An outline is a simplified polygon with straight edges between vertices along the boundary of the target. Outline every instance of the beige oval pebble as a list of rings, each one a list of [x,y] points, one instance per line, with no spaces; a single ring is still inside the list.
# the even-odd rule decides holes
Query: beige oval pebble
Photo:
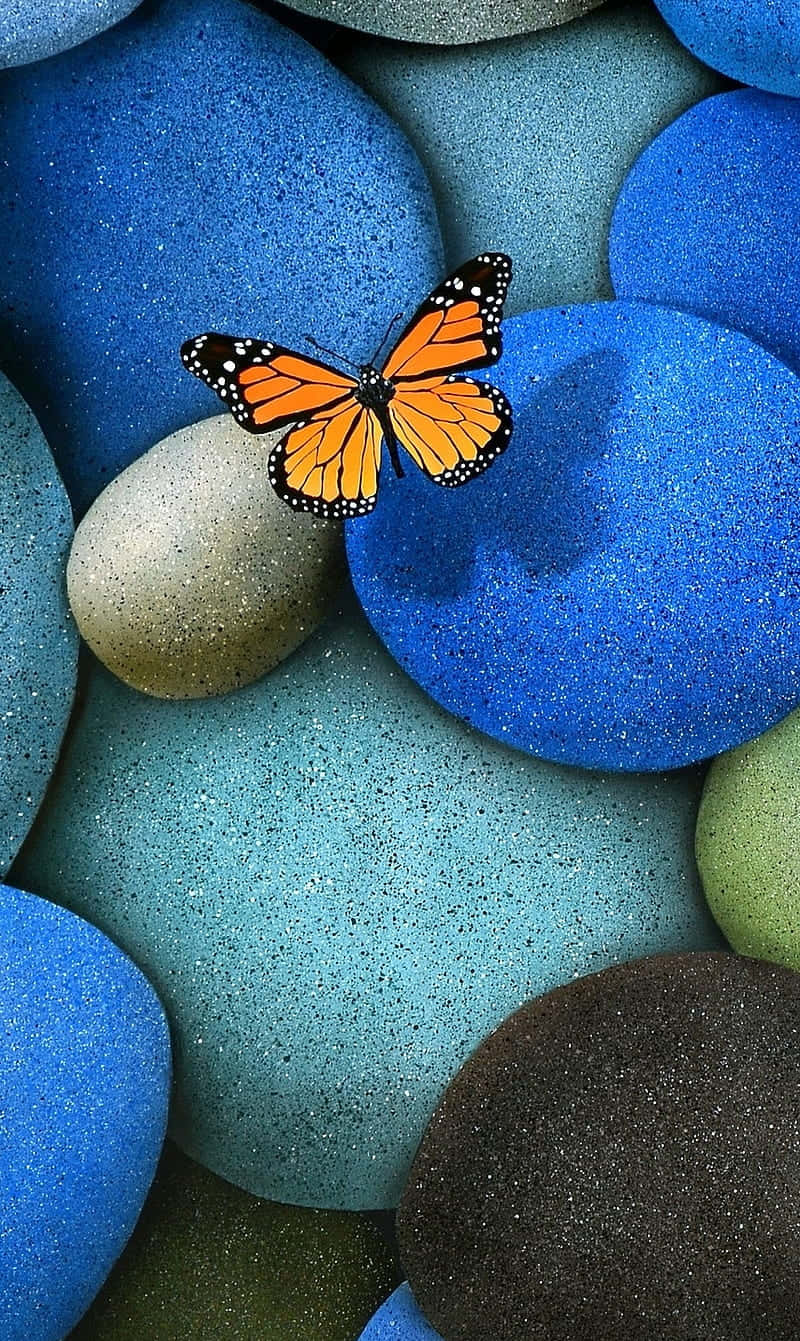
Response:
[[[68,598],[82,636],[104,664],[131,687],[162,698],[196,698],[224,693],[255,680],[276,665],[314,630],[346,571],[341,525],[291,511],[274,493],[265,470],[266,457],[281,434],[250,435],[225,414],[196,424],[167,437],[125,470],[100,495],[77,529],[67,569]]]

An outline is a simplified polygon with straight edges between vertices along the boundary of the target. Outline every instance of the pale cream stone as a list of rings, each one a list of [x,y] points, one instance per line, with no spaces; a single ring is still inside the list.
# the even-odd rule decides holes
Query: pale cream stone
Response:
[[[260,677],[293,651],[315,629],[344,578],[345,566],[341,524],[294,512],[277,497],[267,478],[266,456],[282,434],[251,435],[224,414],[172,434],[132,464],[103,491],[77,529],[67,568],[68,597],[81,634],[102,662],[131,687],[162,698],[197,698],[225,693]]]

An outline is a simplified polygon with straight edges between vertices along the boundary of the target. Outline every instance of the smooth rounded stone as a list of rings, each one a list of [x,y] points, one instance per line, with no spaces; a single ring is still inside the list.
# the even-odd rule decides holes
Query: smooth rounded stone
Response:
[[[800,10],[794,0],[719,0],[654,0],[660,11],[681,42],[706,64],[739,82],[779,94],[800,95]]]
[[[358,362],[369,358],[395,312],[412,307],[442,275],[441,247],[431,191],[411,147],[386,115],[298,36],[240,0],[153,0],[119,26],[68,54],[2,77],[0,209],[4,215],[0,359],[38,414],[79,513],[128,463],[172,432],[220,409],[215,396],[183,368],[178,351],[184,339],[209,330],[269,339],[308,351],[305,332]]]
[[[3,540],[0,556],[0,589],[3,612],[3,641],[0,656],[0,712],[3,724],[3,750],[0,759],[0,873],[6,872],[26,835],[43,796],[57,758],[73,701],[77,671],[78,635],[69,611],[64,586],[64,569],[74,529],[69,504],[51,454],[35,418],[15,388],[0,373],[0,524]]]
[[[254,1198],[190,1161],[168,1142],[152,1189],[130,1243],[91,1309],[71,1336],[71,1341],[139,1341],[143,1338],[178,1338],[188,1341],[235,1337],[236,1341],[351,1341],[397,1280],[390,1249],[379,1229],[367,1217],[285,1206]]]
[[[441,1339],[423,1316],[419,1309],[407,1283],[403,1283],[390,1297],[370,1321],[358,1341],[441,1341]]]
[[[614,289],[620,298],[637,298],[692,312],[742,330],[800,372],[800,186],[796,174],[785,169],[800,153],[800,102],[750,90],[740,90],[711,98],[684,114],[645,150],[625,180],[614,211],[608,248]]]
[[[61,1341],[89,1305],[130,1236],[154,1174],[166,1127],[170,1074],[170,1049],[167,1025],[157,997],[134,965],[101,932],[58,906],[8,886],[0,886],[0,1072],[3,1081],[0,1120],[0,1182],[3,1204],[0,1244],[0,1333],[5,1341]]]
[[[404,677],[354,608],[331,619],[270,676],[225,698],[166,703],[136,694],[99,667],[93,669],[45,811],[18,864],[18,877],[95,919],[140,965],[163,995],[178,1053],[171,1133],[188,1154],[255,1194],[290,1202],[362,1209],[395,1205],[421,1133],[448,1079],[484,1034],[525,998],[597,966],[658,950],[720,944],[697,883],[692,847],[699,781],[694,773],[647,779],[588,775],[538,762],[479,736],[444,713]]]
[[[398,1233],[403,1263],[421,1311],[448,1341],[573,1341],[577,1338],[736,1341],[788,1341],[795,1336],[800,1267],[794,1249],[800,1225],[800,976],[780,967],[723,953],[663,956],[611,968],[525,1004],[482,1044],[448,1087],[425,1134],[399,1208]]]
[[[492,39],[554,27],[581,16],[603,0],[503,0],[502,4],[487,4],[485,0],[469,0],[459,5],[431,4],[429,0],[290,0],[294,9],[344,26],[387,38],[430,44],[462,44],[487,42]]]
[[[78,526],[67,569],[68,596],[80,633],[105,665],[134,688],[164,698],[200,697],[227,692],[258,678],[288,655],[318,624],[345,576],[341,526],[306,515],[292,514],[271,488],[266,471],[266,457],[286,430],[268,435],[250,435],[225,414],[177,432],[139,458],[107,487]]]
[[[585,767],[636,770],[673,768],[709,757],[758,734],[800,702],[800,382],[785,366],[745,337],[688,315],[636,303],[611,303],[539,311],[504,323],[505,354],[490,374],[514,406],[515,426],[509,448],[482,477],[455,491],[437,487],[412,468],[401,482],[386,472],[375,513],[346,527],[348,556],[356,590],[375,629],[397,660],[437,702],[492,736],[539,756]]]
[[[770,960],[800,971],[800,857],[796,838],[800,829],[800,714],[794,713],[754,741],[715,760],[707,778],[698,819],[696,841],[697,858],[709,907],[735,949],[742,953]]]
[[[486,249],[505,251],[514,259],[514,277],[505,311],[510,314],[536,307],[611,297],[607,258],[607,234],[614,201],[628,169],[653,136],[693,103],[722,87],[722,82],[680,46],[650,5],[638,0],[619,1],[562,28],[488,47],[442,50],[359,39],[349,40],[339,59],[342,67],[384,107],[406,131],[426,167],[439,202],[447,259],[450,268]]]
[[[61,0],[52,4],[43,4],[41,0],[4,0],[0,14],[0,67],[21,65],[60,53],[87,40],[123,19],[135,8],[140,0]]]

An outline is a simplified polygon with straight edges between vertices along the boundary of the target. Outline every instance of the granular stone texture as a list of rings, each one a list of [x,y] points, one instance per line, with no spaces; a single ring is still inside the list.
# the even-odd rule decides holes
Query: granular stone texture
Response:
[[[800,100],[745,89],[710,98],[685,113],[655,139],[641,155],[624,182],[615,207],[609,239],[610,268],[617,297],[643,300],[691,312],[743,331],[800,373],[800,175],[785,169],[800,155]]]
[[[800,1266],[795,1248],[800,1230],[800,976],[782,967],[722,954],[663,956],[608,969],[525,1004],[480,1046],[447,1089],[421,1144],[399,1209],[398,1230],[403,1262],[421,1311],[446,1341],[565,1341],[593,1337],[613,1341],[792,1341],[796,1336]]]
[[[314,630],[346,576],[340,524],[290,512],[268,482],[266,457],[284,432],[252,436],[225,414],[179,431],[140,457],[106,488],[78,527],[66,571],[69,597],[79,630],[93,651],[114,673],[136,689],[165,698],[203,697],[239,688],[273,668]]]
[[[709,908],[736,950],[800,970],[800,745],[800,713],[794,713],[754,741],[715,760],[708,774],[698,817],[696,840],[697,859]]]
[[[724,87],[724,82],[681,47],[651,5],[640,0],[619,0],[556,30],[487,45],[447,50],[348,37],[338,57],[341,67],[381,104],[404,130],[422,158],[437,197],[449,269],[484,250],[503,250],[513,258],[515,274],[506,309],[508,314],[569,302],[586,302],[611,296],[606,240],[614,200],[630,166],[657,133],[698,100]]]
[[[377,1226],[364,1216],[286,1206],[258,1199],[226,1182],[182,1155],[171,1142],[167,1142],[155,1181],[129,1245],[91,1309],[71,1337],[71,1341],[232,1341],[352,1341],[372,1310],[385,1298],[397,1279],[388,1246]]]
[[[374,513],[346,524],[347,555],[356,590],[374,627],[396,659],[439,703],[485,732],[538,756],[587,768],[634,770],[674,768],[707,758],[759,734],[800,703],[800,382],[783,363],[740,334],[691,316],[642,303],[621,302],[549,309],[505,321],[503,358],[485,375],[505,392],[514,410],[510,445],[482,476],[456,489],[440,488],[412,466],[401,481],[386,470]]]
[[[698,888],[692,847],[700,780],[691,772],[649,778],[600,775],[546,764],[480,736],[439,709],[397,667],[353,609],[326,622],[299,650],[257,683],[224,697],[170,703],[138,694],[94,664],[40,823],[17,864],[17,878],[90,917],[107,930],[151,977],[164,999],[176,1041],[176,1082],[171,1132],[188,1153],[247,1190],[272,1199],[352,1209],[395,1206],[423,1129],[447,1081],[481,1038],[523,1000],[595,967],[658,951],[717,946],[721,941]]]

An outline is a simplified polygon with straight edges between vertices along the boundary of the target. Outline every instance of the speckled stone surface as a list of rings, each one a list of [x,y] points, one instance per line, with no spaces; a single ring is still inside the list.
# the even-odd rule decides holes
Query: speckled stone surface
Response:
[[[447,1341],[571,1341],[579,1338],[735,1341],[787,1341],[796,1336],[800,1267],[794,1248],[800,1228],[800,976],[780,967],[727,955],[667,956],[611,968],[525,1005],[485,1041],[450,1085],[423,1139],[397,1216],[402,1258],[420,1308]]]
[[[183,340],[211,329],[304,347],[304,332],[358,361],[370,356],[394,312],[412,307],[441,275],[440,243],[432,198],[420,166],[401,133],[378,108],[301,39],[241,0],[151,0],[121,25],[70,53],[1,77],[0,158],[6,161],[0,184],[0,215],[4,218],[0,320],[0,360],[37,412],[79,513],[128,462],[180,427],[219,410],[214,396],[183,369],[178,352]]]
[[[55,0],[51,3],[44,3],[40,0],[4,0],[0,16],[0,67],[15,66],[42,59],[76,46],[122,20],[135,8],[139,0]]]
[[[269,483],[265,460],[284,432],[255,436],[241,429],[228,414],[179,431],[139,458],[105,489],[78,527],[66,570],[70,604],[82,636],[108,668],[137,689],[166,698],[201,697],[233,690],[271,669],[312,632],[345,579],[341,526],[306,515],[294,515],[279,499]]]
[[[487,1031],[524,999],[598,965],[653,951],[720,943],[697,886],[692,849],[698,783],[694,773],[643,779],[588,775],[543,764],[480,737],[439,710],[398,669],[353,611],[330,620],[270,676],[225,698],[174,704],[138,696],[100,668],[93,670],[46,811],[17,865],[17,877],[90,916],[116,938],[149,975],[165,1001],[176,1043],[176,1093],[171,1132],[187,1152],[233,1182],[278,1200],[360,1209],[395,1204],[425,1123],[450,1075]]]
[[[649,3],[624,0],[553,31],[475,48],[444,50],[348,38],[338,58],[343,68],[395,117],[417,149],[436,191],[450,268],[485,249],[505,251],[513,257],[515,276],[506,307],[508,315],[541,306],[611,297],[607,258],[607,232],[614,199],[630,166],[656,133],[692,104],[721,87],[721,80],[682,49]]]
[[[393,1293],[372,1318],[358,1341],[441,1341],[439,1334],[433,1329],[421,1313],[406,1282]]]
[[[514,406],[515,428],[508,450],[480,478],[456,490],[440,489],[411,467],[402,481],[385,472],[376,512],[345,528],[354,584],[372,623],[396,659],[437,701],[491,735],[543,757],[588,767],[634,770],[672,768],[711,756],[759,733],[800,702],[800,382],[783,365],[743,336],[687,315],[641,304],[611,303],[535,312],[505,322],[503,359],[488,372]]]
[[[697,825],[697,858],[709,907],[735,948],[742,953],[774,961],[800,971],[800,854],[797,838],[800,828],[800,714],[795,712],[756,740],[715,760],[707,778]]]
[[[654,0],[660,11],[681,42],[705,63],[737,81],[779,94],[800,95],[800,10],[795,0],[724,0]]]
[[[71,1336],[71,1341],[210,1341],[351,1341],[398,1279],[388,1246],[379,1229],[367,1217],[284,1206],[252,1197],[189,1160],[168,1141],[152,1190],[130,1243],[90,1311]]]
[[[31,824],[54,767],[73,701],[76,679],[78,634],[69,612],[64,585],[64,570],[73,532],[72,516],[64,488],[38,424],[15,388],[0,373],[0,528],[3,537],[0,549],[0,589],[4,633],[0,655],[0,710],[3,725],[0,764],[0,873],[6,872]]]
[[[166,1123],[170,1073],[170,1051],[166,1021],[156,996],[132,963],[99,931],[59,907],[7,886],[0,886],[0,1186],[2,1190],[2,1233],[0,1237],[0,1333],[5,1341],[60,1341],[90,1304],[132,1231],[155,1170]]]
[[[430,0],[292,0],[293,9],[383,37],[413,42],[439,44],[481,43],[497,38],[549,28],[568,22],[600,4],[602,0],[502,0],[468,0],[460,5]]]
[[[682,116],[650,145],[627,176],[614,210],[609,245],[612,280],[618,297],[638,298],[694,312],[742,330],[777,354],[796,371],[800,371],[800,190],[797,176],[785,167],[796,160],[800,145],[800,101],[745,89],[708,99]]]

